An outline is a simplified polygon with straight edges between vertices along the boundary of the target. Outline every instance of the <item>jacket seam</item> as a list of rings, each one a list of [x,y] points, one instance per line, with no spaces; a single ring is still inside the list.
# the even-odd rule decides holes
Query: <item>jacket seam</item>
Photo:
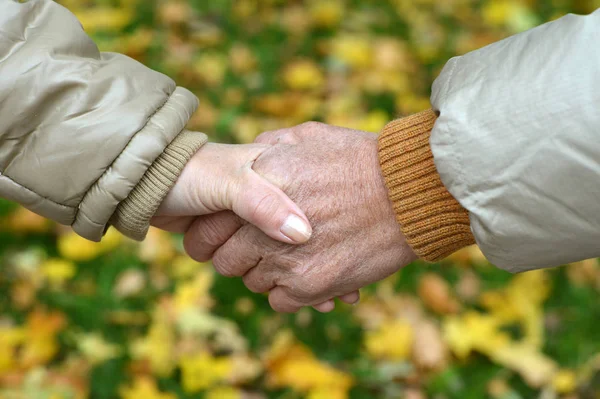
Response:
[[[88,195],[91,190],[98,186],[98,182],[105,176],[117,160],[130,145],[133,139],[141,132],[146,129],[149,124],[154,116],[166,105],[176,91],[177,89],[177,85],[173,90],[160,105],[155,109],[153,113],[149,115],[147,119],[142,128],[141,128],[132,135],[122,149],[105,169],[103,173],[92,183],[86,191],[78,205],[77,210],[72,223],[73,224],[78,220],[81,208],[81,204],[85,199]],[[86,216],[88,220],[89,220],[97,224],[101,224],[99,222],[91,220],[90,218]],[[160,154],[153,161],[152,159],[151,165],[158,157]]]
[[[454,76],[458,62],[462,57],[457,57],[450,61],[451,63],[452,61],[451,70],[450,68],[448,79],[444,87],[442,95],[441,102],[446,102],[448,95],[450,84]]]
[[[65,208],[68,210],[72,210],[76,209],[75,207],[55,202],[55,201],[39,194],[33,190],[19,183],[9,176],[1,172],[0,173],[0,178],[4,178],[15,184],[17,186],[27,191],[32,194],[49,202],[53,205]]]
[[[451,119],[449,119],[446,124],[439,124],[442,129],[443,129],[445,136],[450,138],[452,152],[454,155],[455,162],[453,162],[455,165],[453,172],[456,173],[455,183],[455,187],[460,190],[466,195],[468,191],[464,182],[462,171],[462,154],[458,151],[456,151],[457,143],[456,136],[450,128]],[[448,78],[444,87],[440,104],[446,103],[448,98],[448,94],[450,90],[450,87],[454,78],[458,63],[461,57],[456,57],[452,63]]]

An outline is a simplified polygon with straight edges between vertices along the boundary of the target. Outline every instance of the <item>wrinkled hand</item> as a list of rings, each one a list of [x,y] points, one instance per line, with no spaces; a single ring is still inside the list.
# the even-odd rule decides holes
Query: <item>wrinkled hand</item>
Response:
[[[227,276],[242,276],[247,288],[258,293],[269,292],[270,305],[277,311],[294,312],[305,306],[315,306],[322,311],[333,310],[333,297],[346,295],[392,274],[415,259],[415,255],[406,242],[397,223],[379,167],[376,135],[314,123],[307,123],[296,127],[263,134],[257,139],[257,143],[273,145],[256,159],[252,169],[283,190],[305,211],[313,227],[313,236],[305,245],[291,246],[275,242],[251,225],[237,225],[230,213],[211,217],[210,229],[200,226],[191,226],[185,237],[186,250],[195,259],[206,260],[214,254],[213,263],[218,272]],[[223,246],[217,237],[232,235]]]
[[[242,219],[256,226],[272,238],[290,244],[302,243],[308,240],[311,234],[311,227],[305,215],[280,189],[257,174],[252,169],[253,162],[272,146],[266,144],[230,145],[208,143],[203,146],[192,158],[185,167],[174,186],[166,197],[152,221],[152,225],[172,232],[185,232],[192,224],[201,225],[212,222],[210,218],[205,222],[198,216],[212,214],[231,209],[240,219],[234,219],[239,224]],[[224,236],[218,239],[226,239],[230,237]]]

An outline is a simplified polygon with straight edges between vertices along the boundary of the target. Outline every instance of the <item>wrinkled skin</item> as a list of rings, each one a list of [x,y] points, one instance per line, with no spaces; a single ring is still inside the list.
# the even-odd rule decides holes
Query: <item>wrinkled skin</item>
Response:
[[[315,123],[308,123],[292,128],[266,133],[257,138],[257,143],[274,145],[255,160],[253,170],[282,189],[305,213],[314,229],[311,239],[303,245],[292,246],[276,242],[251,225],[237,225],[231,214],[208,216],[211,222],[204,221],[204,227],[192,225],[185,237],[186,248],[192,257],[203,260],[214,254],[213,263],[218,272],[226,276],[242,276],[247,287],[256,293],[268,292],[271,306],[280,312],[294,312],[305,306],[315,306],[322,311],[332,310],[334,305],[331,299],[340,296],[351,302],[350,298],[358,298],[354,291],[389,276],[417,258],[406,242],[397,223],[379,167],[376,135]],[[218,237],[231,236],[225,243],[219,243]]]

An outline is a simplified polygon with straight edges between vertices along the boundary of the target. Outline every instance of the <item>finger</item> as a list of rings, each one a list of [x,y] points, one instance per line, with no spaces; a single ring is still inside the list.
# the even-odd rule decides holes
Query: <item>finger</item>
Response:
[[[183,217],[174,218],[169,216],[156,216],[151,219],[150,225],[166,231],[174,233],[185,233],[196,218],[195,216]]]
[[[190,225],[184,237],[184,248],[188,255],[195,260],[201,262],[205,262],[211,259],[217,249],[227,242],[235,233],[240,228],[244,225],[244,221],[232,212],[227,211],[209,215],[197,217],[194,222]]]
[[[313,306],[314,309],[322,313],[328,313],[334,310],[335,308],[335,304],[334,300],[329,300],[327,301],[322,303],[318,305]]]
[[[273,289],[276,285],[276,281],[269,271],[264,269],[260,267],[260,263],[255,267],[251,268],[242,278],[245,285],[249,290],[255,293],[263,293],[268,292]]]
[[[269,297],[268,297],[270,305],[275,312],[286,313],[294,313],[300,310],[304,305],[298,302],[289,296],[282,287],[277,287],[269,292]]]
[[[229,277],[240,277],[245,275],[248,271],[256,266],[261,261],[263,248],[265,246],[268,239],[264,234],[252,225],[246,225],[238,230],[226,243],[216,250],[212,261],[213,265],[219,274]]]
[[[360,300],[360,293],[359,291],[355,291],[355,292],[338,297],[341,301],[351,305],[353,305],[357,304]]]
[[[244,173],[241,184],[235,188],[232,194],[232,210],[238,215],[261,230],[270,237],[281,242],[292,244],[302,244],[309,240],[312,234],[312,229],[307,218],[301,209],[278,188],[255,173],[252,169],[248,168]]]

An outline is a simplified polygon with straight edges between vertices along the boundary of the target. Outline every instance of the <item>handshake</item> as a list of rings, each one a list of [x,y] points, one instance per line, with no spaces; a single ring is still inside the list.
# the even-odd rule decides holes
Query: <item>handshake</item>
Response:
[[[242,145],[206,144],[191,159],[152,220],[153,226],[166,230],[185,234],[184,245],[188,254],[197,261],[212,260],[217,271],[224,276],[241,277],[248,289],[256,293],[269,293],[269,303],[275,311],[295,312],[305,306],[312,306],[320,312],[333,311],[335,298],[351,304],[358,302],[360,288],[389,276],[417,258],[405,239],[396,220],[379,164],[377,135],[310,122],[296,127],[265,133],[258,137],[254,144]]]

